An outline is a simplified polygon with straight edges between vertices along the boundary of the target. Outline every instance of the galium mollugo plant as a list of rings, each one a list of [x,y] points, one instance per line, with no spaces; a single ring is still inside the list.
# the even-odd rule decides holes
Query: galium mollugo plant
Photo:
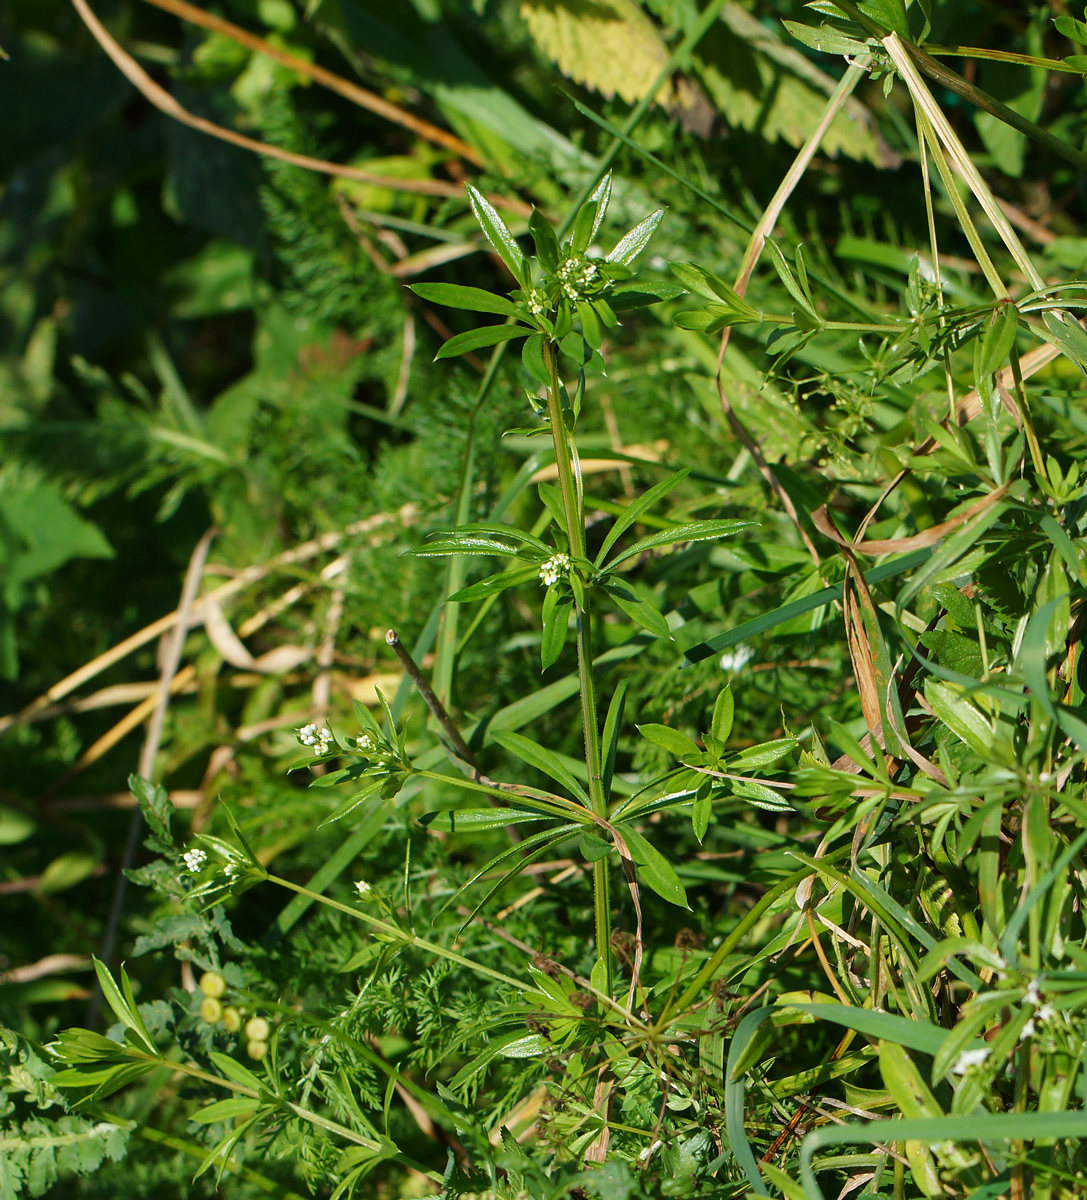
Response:
[[[624,563],[658,547],[727,537],[753,525],[749,520],[707,520],[673,526],[618,548],[623,534],[688,476],[681,470],[650,488],[615,520],[594,559],[587,557],[584,515],[575,437],[585,395],[587,366],[600,352],[604,331],[618,324],[618,312],[681,293],[676,286],[635,283],[631,264],[646,247],[665,213],[658,209],[629,230],[607,254],[594,253],[594,242],[607,213],[613,184],[608,174],[575,215],[569,236],[563,241],[541,213],[534,209],[528,224],[536,254],[527,258],[495,209],[475,188],[468,187],[469,200],[485,235],[518,285],[506,298],[478,289],[439,283],[420,283],[412,289],[423,299],[452,307],[507,316],[509,322],[455,335],[437,352],[440,359],[523,337],[522,362],[538,388],[545,427],[531,432],[551,433],[559,486],[540,485],[540,496],[550,515],[551,541],[508,526],[472,525],[439,535],[415,552],[422,555],[475,554],[510,559],[507,569],[460,590],[451,600],[474,601],[538,579],[547,589],[542,608],[541,665],[545,671],[559,659],[573,625],[577,649],[580,704],[588,788],[583,788],[565,769],[557,776],[553,756],[534,744],[507,745],[527,761],[559,779],[628,861],[633,857],[669,899],[683,894],[671,868],[633,831],[618,833],[609,823],[612,772],[623,704],[621,691],[613,700],[602,735],[593,666],[593,619],[595,602],[606,599],[654,637],[669,638],[668,621],[644,594],[616,572]],[[593,869],[597,959],[592,983],[608,995],[612,990],[611,907],[606,843],[593,832],[588,838]],[[564,383],[561,367],[573,366],[574,379]]]

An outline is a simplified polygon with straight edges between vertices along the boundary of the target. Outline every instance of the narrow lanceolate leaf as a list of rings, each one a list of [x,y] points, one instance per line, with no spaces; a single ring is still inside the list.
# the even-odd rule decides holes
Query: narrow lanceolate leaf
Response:
[[[515,278],[525,287],[528,283],[525,259],[512,234],[498,213],[486,198],[470,184],[466,184],[466,189],[473,212],[486,237]]]
[[[664,216],[665,210],[661,209],[651,214],[625,235],[607,257],[607,261],[628,266],[648,244]]]
[[[610,797],[611,786],[616,756],[622,726],[628,680],[620,680],[610,703],[605,722],[602,736],[603,758],[603,780],[605,795]]]
[[[602,586],[617,607],[646,631],[660,638],[671,638],[671,632],[667,620],[658,608],[626,582],[615,579],[606,579]]]
[[[105,999],[119,1021],[136,1039],[149,1054],[156,1054],[156,1048],[138,1012],[131,988],[122,965],[121,972],[124,985],[124,994],[117,985],[107,967],[96,958],[92,958],[95,971]]]
[[[573,606],[572,596],[567,595],[560,596],[557,588],[553,587],[548,589],[542,608],[543,632],[541,642],[541,669],[546,670],[558,660],[565,645],[570,614]]]
[[[782,282],[798,306],[799,310],[812,320],[818,323],[821,319],[794,275],[780,248],[773,239],[766,237],[765,243],[770,253],[772,263]]]
[[[990,721],[967,697],[950,685],[934,679],[928,679],[924,688],[925,696],[936,716],[958,737],[979,755],[986,757],[991,753],[993,730]]]
[[[663,724],[646,723],[637,726],[638,730],[642,737],[654,744],[663,748],[676,757],[681,758],[686,755],[696,754],[700,752],[696,743],[681,732]]]
[[[528,328],[514,325],[493,325],[463,332],[454,336],[444,343],[435,356],[435,361],[456,356],[513,339],[526,336],[531,332]]]
[[[538,259],[543,267],[550,272],[556,269],[560,261],[561,253],[557,238],[550,224],[539,210],[533,208],[529,221],[529,229],[535,245]]]
[[[464,537],[454,535],[436,539],[412,551],[415,556],[440,556],[452,554],[486,554],[510,557],[518,557],[519,548],[493,537],[481,535],[472,535]]]
[[[591,237],[594,238],[606,213],[610,201],[612,189],[612,175],[610,170],[603,178],[590,197],[590,202],[596,202],[597,206],[593,223]]]
[[[620,536],[646,512],[684,481],[689,474],[689,469],[683,469],[648,489],[643,495],[632,502],[616,520],[605,539],[594,564],[600,566]]]
[[[499,296],[479,288],[445,283],[420,283],[409,286],[411,290],[423,300],[453,308],[524,318],[525,314],[514,302],[505,297]]]
[[[511,731],[500,731],[493,734],[495,742],[521,759],[549,776],[565,788],[586,807],[590,807],[590,799],[582,786],[565,765],[556,755],[525,736]]]
[[[538,569],[534,566],[522,569],[516,569],[498,573],[459,590],[448,599],[458,603],[475,601],[485,599],[508,588],[529,582],[537,577]]]
[[[688,908],[685,890],[673,866],[644,836],[627,826],[621,826],[620,831],[637,866],[639,879],[664,899],[682,908]]]
[[[427,828],[447,832],[482,832],[529,822],[553,819],[552,814],[533,811],[525,809],[488,807],[441,811],[424,815],[420,820]]]
[[[256,1098],[242,1097],[231,1097],[211,1104],[191,1115],[189,1119],[198,1124],[210,1124],[230,1120],[253,1113],[259,1106],[259,1102]]]
[[[831,54],[856,56],[865,52],[867,48],[865,44],[841,33],[826,23],[817,28],[786,20],[782,22],[791,34],[804,44],[818,51]]]
[[[743,530],[755,526],[754,522],[732,519],[722,519],[697,522],[679,526],[646,537],[633,544],[614,558],[608,566],[612,567],[653,548],[686,542],[696,542],[716,539],[733,535]]]

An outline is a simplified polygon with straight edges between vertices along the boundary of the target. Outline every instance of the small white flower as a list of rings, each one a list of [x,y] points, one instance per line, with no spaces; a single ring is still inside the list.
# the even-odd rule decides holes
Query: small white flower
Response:
[[[754,656],[755,652],[752,647],[744,643],[738,643],[735,647],[721,655],[719,666],[722,670],[728,672],[740,672]]]
[[[326,754],[330,750],[333,741],[331,733],[327,728],[320,727],[313,722],[300,728],[298,732],[298,739],[302,744],[313,748],[315,757]]]
[[[534,315],[541,315],[546,309],[546,298],[542,292],[535,288],[530,291],[528,298],[528,305],[530,312]]]
[[[1057,1015],[1056,1010],[1051,1006],[1046,1004],[1039,1007],[1036,1012],[1034,1019],[1038,1022],[1044,1023],[1050,1021]]]
[[[1021,1034],[1021,1038],[1026,1038],[1034,1036],[1036,1029],[1036,1020],[1032,1017],[1023,1028]]]
[[[568,573],[570,560],[568,555],[564,553],[557,553],[540,565],[539,572],[539,577],[542,583],[548,586],[555,584],[561,576]]]
[[[193,849],[183,854],[183,861],[188,872],[195,874],[202,870],[207,861],[207,854],[201,849]]]
[[[368,733],[364,733],[355,738],[356,749],[362,752],[372,751],[375,747],[372,737]]]
[[[990,1048],[984,1047],[975,1049],[965,1050],[961,1052],[951,1069],[951,1073],[957,1075],[964,1075],[973,1068],[982,1066],[990,1055]]]
[[[1024,998],[1024,1002],[1038,1008],[1042,1001],[1040,989],[1037,980],[1032,980],[1028,985],[1026,995]]]
[[[370,883],[364,880],[361,880],[354,883],[360,897],[364,897],[370,894],[372,890]]]

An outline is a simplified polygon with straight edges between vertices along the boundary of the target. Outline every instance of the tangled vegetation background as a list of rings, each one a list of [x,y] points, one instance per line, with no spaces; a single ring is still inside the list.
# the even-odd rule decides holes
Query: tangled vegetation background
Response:
[[[1087,891],[1083,632],[1087,340],[1080,325],[1087,263],[1087,16],[1062,0],[819,0],[216,0],[8,0],[0,25],[0,735],[0,1195],[660,1197],[1081,1197],[1087,1190]]]

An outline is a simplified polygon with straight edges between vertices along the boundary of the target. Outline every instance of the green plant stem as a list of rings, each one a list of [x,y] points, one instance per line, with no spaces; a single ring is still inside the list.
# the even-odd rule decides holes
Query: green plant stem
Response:
[[[671,1014],[677,1011],[682,1012],[697,999],[723,962],[734,951],[748,931],[782,896],[792,891],[806,878],[813,874],[810,868],[806,867],[787,876],[771,889],[742,917],[729,935],[723,941],[676,1002],[666,1004],[657,1022],[656,1030],[663,1030]],[[825,856],[819,861],[824,864],[831,864],[849,855],[852,848],[847,845]]]
[[[1013,344],[1010,357],[1015,391],[1024,430],[1034,468],[1040,480],[1045,481],[1047,477],[1045,466],[1045,459],[1038,441],[1030,412],[1022,375],[1019,355],[1017,349]]]
[[[1024,117],[983,90],[970,83],[935,59],[914,43],[902,39],[902,45],[919,70],[937,83],[1024,134],[1033,141],[1082,169],[1087,169],[1087,154],[1060,139],[1034,122]],[[851,19],[860,25],[871,35],[882,40],[887,37],[888,29],[870,17],[848,0],[833,0],[835,6]]]
[[[1031,67],[1038,67],[1053,71],[1083,75],[1082,69],[1071,65],[1063,60],[1013,52],[970,46],[952,45],[948,46],[931,43],[926,43],[918,48],[922,53],[939,56],[970,58],[1002,62]]]
[[[147,1062],[226,1089],[262,1102],[273,1101],[299,1118],[327,1132],[378,1153],[383,1149],[381,1143],[290,1101],[286,1101],[270,1092],[264,1093],[236,1081],[203,1070],[191,1064],[169,1060],[160,1055],[152,1055],[130,1049],[129,1057]],[[405,1156],[398,1156],[407,1164],[434,1177],[426,1168]]]
[[[555,810],[552,815],[558,819],[576,821],[586,825],[591,823],[582,806],[565,800],[561,797],[536,792],[518,785],[498,785],[494,781],[476,780],[415,768],[413,774],[449,786],[478,791],[493,797],[508,801],[520,798],[543,807],[549,806]]]
[[[200,1161],[207,1156],[207,1146],[175,1136],[145,1124],[137,1125],[136,1133],[147,1141],[171,1149]],[[243,1164],[230,1159],[224,1165],[224,1172],[235,1174],[268,1194],[280,1197],[284,1200],[305,1200],[302,1196],[264,1175]],[[115,1123],[124,1123],[125,1118],[103,1114]]]
[[[607,804],[604,792],[598,716],[593,671],[591,604],[586,593],[581,593],[577,607],[577,648],[580,698],[590,799],[593,811],[597,816],[607,818]],[[554,343],[544,341],[544,356],[549,378],[548,389],[548,409],[560,488],[571,556],[576,559],[585,559],[584,525],[573,472],[572,452],[564,418]],[[610,887],[607,858],[593,862],[595,930],[597,961],[604,964],[604,991],[609,994],[612,989]]]
[[[270,882],[341,912],[368,925],[405,946],[414,946],[424,951],[457,963],[477,973],[527,993],[536,993],[539,989],[532,985],[476,962],[454,951],[408,932],[391,923],[314,892],[289,880],[269,874],[266,878]]]

